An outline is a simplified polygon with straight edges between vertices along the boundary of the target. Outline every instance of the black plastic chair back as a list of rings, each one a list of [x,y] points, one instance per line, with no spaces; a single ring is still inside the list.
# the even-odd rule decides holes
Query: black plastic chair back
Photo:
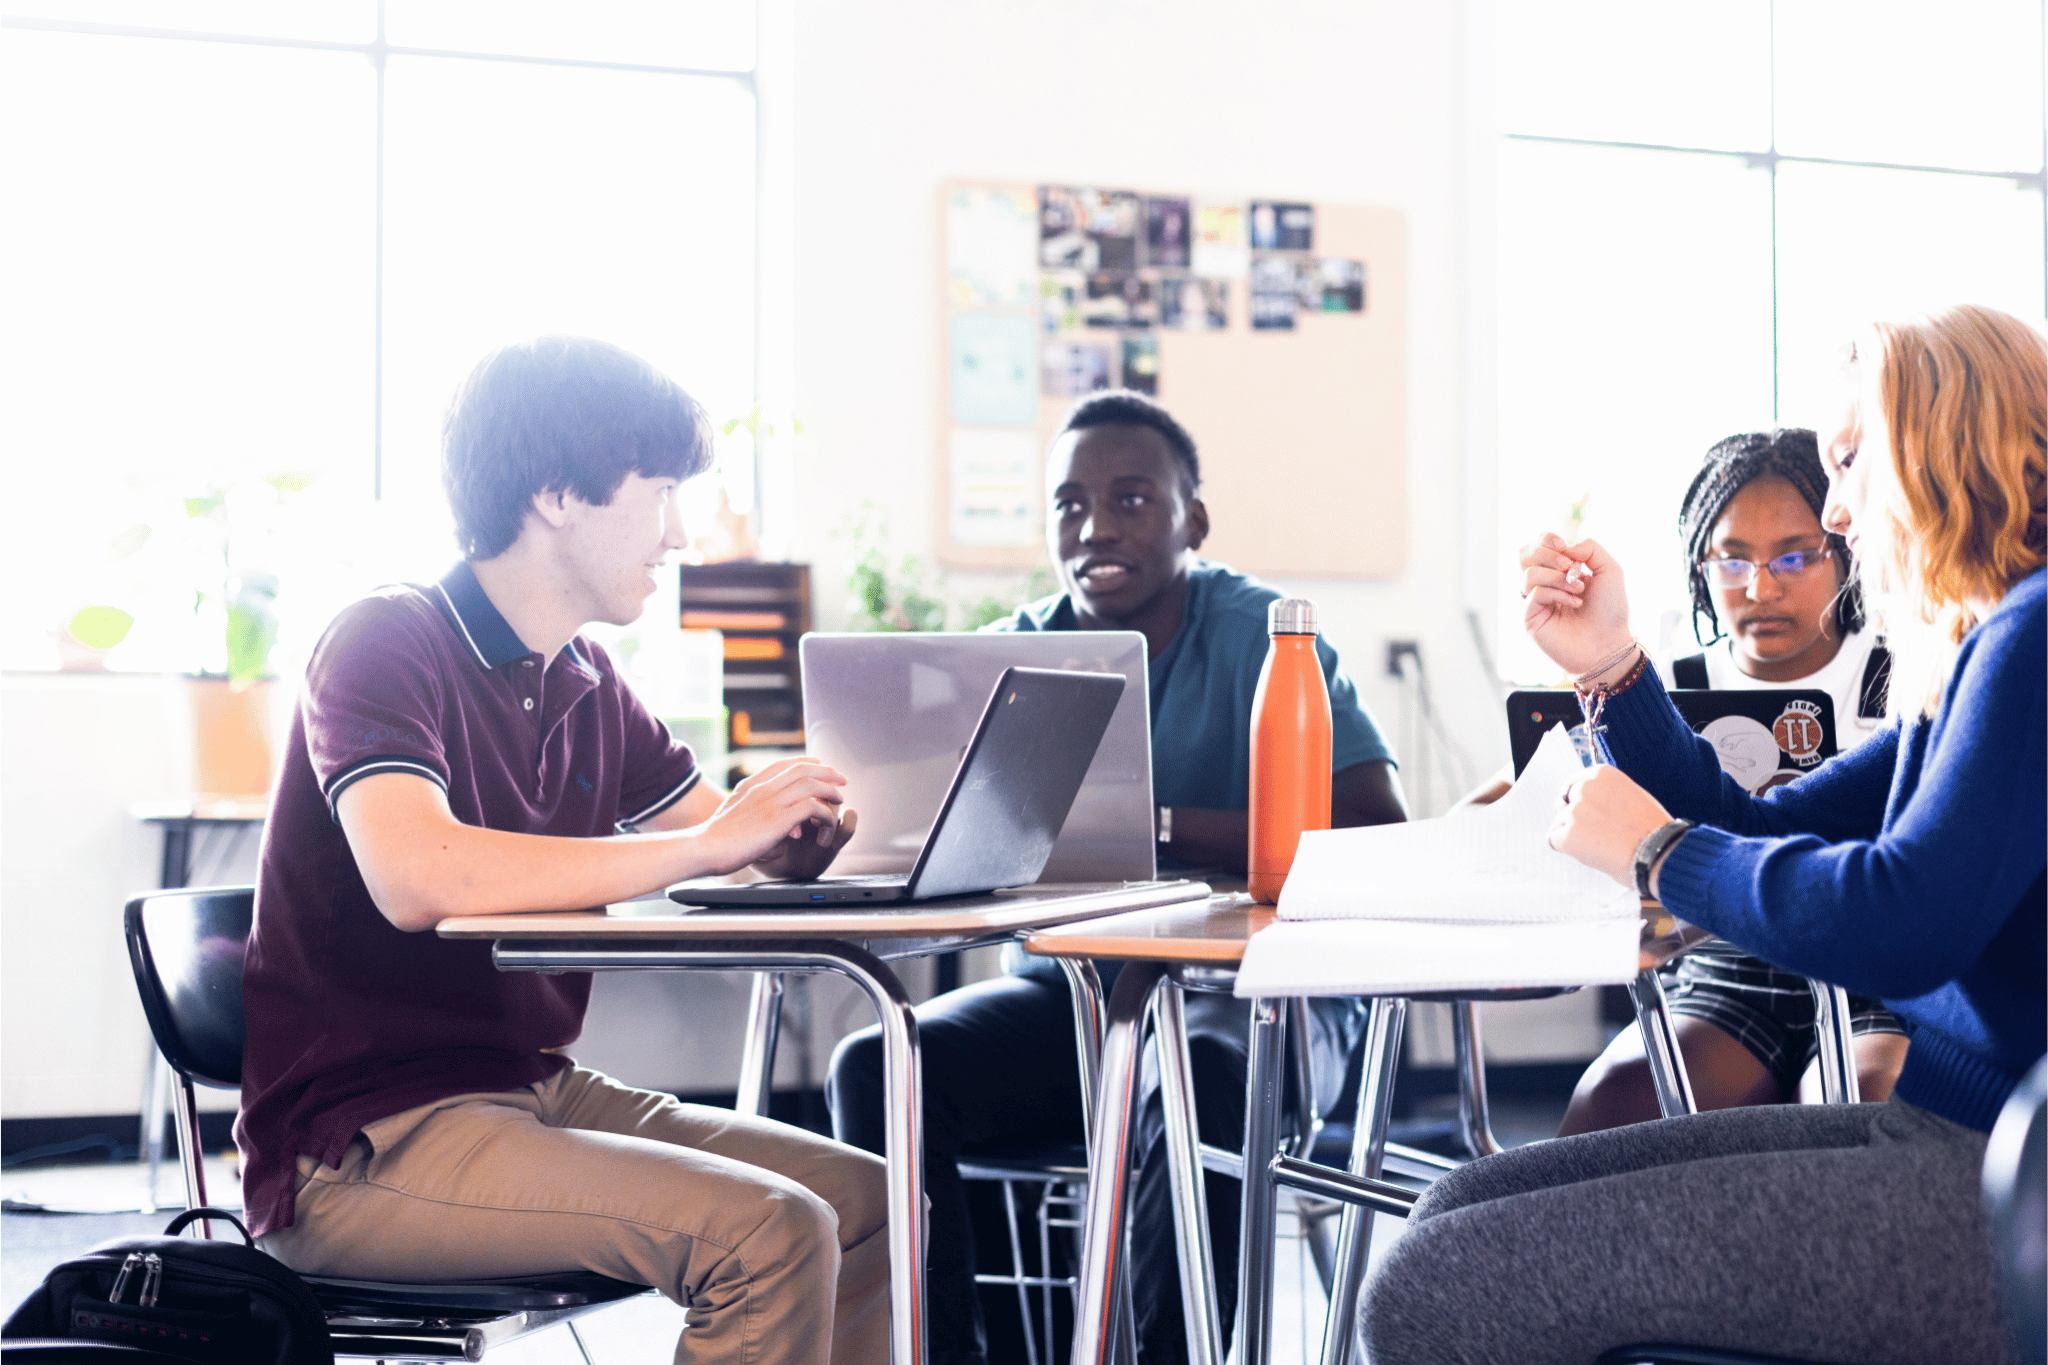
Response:
[[[173,1069],[198,1084],[231,1089],[239,1084],[245,1036],[242,991],[246,946],[252,922],[254,890],[246,886],[166,890],[130,899],[125,908],[125,934],[131,965],[149,1026],[158,1047]]]

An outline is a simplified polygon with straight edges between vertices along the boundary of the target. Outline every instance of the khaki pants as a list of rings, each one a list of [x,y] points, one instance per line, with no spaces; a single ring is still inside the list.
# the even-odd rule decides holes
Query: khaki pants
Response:
[[[549,1080],[514,1092],[452,1096],[372,1123],[352,1142],[338,1170],[301,1156],[295,1225],[263,1238],[263,1248],[304,1274],[401,1281],[454,1280],[587,1270],[652,1286],[690,1311],[675,1359],[705,1365],[885,1365],[888,1360],[888,1268],[884,1169],[879,1159],[796,1128],[630,1088],[593,1071],[572,1067]]]

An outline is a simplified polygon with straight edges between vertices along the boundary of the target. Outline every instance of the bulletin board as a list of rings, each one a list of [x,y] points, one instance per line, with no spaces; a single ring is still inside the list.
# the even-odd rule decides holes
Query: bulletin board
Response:
[[[1044,557],[1043,455],[1067,410],[1090,390],[1123,385],[1151,393],[1189,429],[1198,444],[1213,531],[1202,553],[1249,572],[1278,576],[1384,579],[1399,576],[1407,562],[1405,217],[1391,208],[1079,186],[957,181],[939,187],[939,558],[951,566],[989,569],[1027,569]]]

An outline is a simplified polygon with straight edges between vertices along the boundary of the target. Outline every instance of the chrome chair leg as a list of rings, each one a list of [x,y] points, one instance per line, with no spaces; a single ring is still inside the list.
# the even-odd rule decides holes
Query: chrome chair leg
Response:
[[[187,1208],[194,1209],[208,1206],[204,1160],[205,1154],[200,1141],[200,1123],[193,1084],[188,1077],[178,1076],[178,1092],[175,1109],[177,1135],[183,1159],[181,1165],[185,1179]],[[201,1237],[211,1240],[213,1236],[211,1220],[203,1219],[196,1224]]]
[[[1854,1104],[1860,1102],[1860,1082],[1857,1068],[1847,992],[1843,988],[1812,979],[1809,983],[1815,1006],[1815,1031],[1824,1103],[1832,1104]]]
[[[1696,1112],[1697,1108],[1668,1009],[1660,976],[1655,969],[1645,969],[1637,974],[1629,986],[1661,1115],[1667,1117]]]
[[[1001,1181],[1002,1196],[1006,1218],[1011,1261],[1015,1274],[1015,1286],[1021,1323],[1029,1365],[1040,1365],[1026,1279],[1013,1181]],[[1050,1273],[1041,1261],[1041,1277]]]
[[[1381,1174],[1408,1000],[1398,997],[1377,997],[1370,1003],[1348,1173],[1376,1180]],[[1322,1355],[1323,1365],[1350,1365],[1357,1358],[1359,1290],[1369,1259],[1373,1213],[1348,1202],[1339,1218],[1336,1265],[1332,1276]]]
[[[1186,1342],[1190,1365],[1222,1365],[1221,1330],[1212,1259],[1204,1174],[1201,1162],[1182,989],[1169,978],[1158,988],[1153,999],[1155,1025],[1153,1035],[1159,1063]]]
[[[744,1040],[735,1105],[735,1112],[758,1117],[768,1116],[785,985],[784,973],[765,971],[755,973]]]
[[[1463,1000],[1452,1004],[1454,1041],[1459,1087],[1459,1119],[1463,1145],[1473,1158],[1496,1154],[1503,1150],[1491,1130],[1479,1009],[1479,1001]]]

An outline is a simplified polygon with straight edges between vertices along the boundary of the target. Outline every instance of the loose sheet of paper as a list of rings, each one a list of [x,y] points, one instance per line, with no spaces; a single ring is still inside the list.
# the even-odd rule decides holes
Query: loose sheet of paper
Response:
[[[1633,917],[1555,923],[1461,924],[1391,920],[1326,920],[1275,924],[1252,936],[1233,987],[1239,997],[1399,994],[1522,987],[1621,984],[1632,980],[1637,970],[1640,920]]]
[[[1282,920],[1349,919],[1356,918],[1511,923],[1625,918],[1635,924],[1639,902],[1633,890],[1549,847],[1547,837],[1560,791],[1584,770],[1562,726],[1548,732],[1512,789],[1493,805],[1437,819],[1303,834],[1277,909]]]

